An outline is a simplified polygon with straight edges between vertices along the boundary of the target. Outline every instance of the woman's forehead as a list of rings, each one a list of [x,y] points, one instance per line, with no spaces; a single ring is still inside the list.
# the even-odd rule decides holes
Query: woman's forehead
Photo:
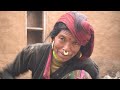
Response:
[[[61,30],[59,34],[57,35],[60,36],[60,35],[65,37],[73,41],[77,41],[76,40],[75,38],[69,30]]]

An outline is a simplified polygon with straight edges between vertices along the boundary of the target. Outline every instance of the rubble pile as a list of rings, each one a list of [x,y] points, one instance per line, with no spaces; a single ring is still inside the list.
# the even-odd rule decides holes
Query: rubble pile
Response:
[[[120,72],[118,71],[115,76],[116,77],[113,77],[109,75],[105,75],[102,79],[120,79]]]

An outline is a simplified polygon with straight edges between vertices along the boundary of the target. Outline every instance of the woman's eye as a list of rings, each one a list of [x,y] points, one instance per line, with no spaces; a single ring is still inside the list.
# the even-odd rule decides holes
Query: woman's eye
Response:
[[[64,41],[66,40],[62,37],[59,38],[63,41]]]
[[[75,45],[79,45],[80,44],[76,42],[72,43]]]

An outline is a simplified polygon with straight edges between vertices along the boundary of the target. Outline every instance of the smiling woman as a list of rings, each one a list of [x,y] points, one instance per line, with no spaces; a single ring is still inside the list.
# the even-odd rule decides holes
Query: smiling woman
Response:
[[[4,70],[0,72],[0,77],[4,79],[5,78],[14,78],[19,75],[29,70],[33,71],[32,72],[32,78],[35,79],[91,79],[91,78],[95,79],[99,78],[99,72],[98,67],[90,58],[91,55],[93,51],[94,43],[94,32],[92,26],[87,22],[87,18],[84,15],[77,12],[67,12],[66,14],[62,15],[59,19],[55,24],[54,27],[49,36],[52,40],[52,43],[49,44],[45,43],[41,43],[33,44],[29,45],[22,50],[17,56],[15,59],[15,61],[3,69]]]
[[[54,45],[53,49],[57,56],[61,58],[60,60],[64,62],[70,59],[77,54],[80,48],[80,44],[78,43],[77,42],[71,33],[67,30],[61,30],[61,32],[53,39],[54,43]]]

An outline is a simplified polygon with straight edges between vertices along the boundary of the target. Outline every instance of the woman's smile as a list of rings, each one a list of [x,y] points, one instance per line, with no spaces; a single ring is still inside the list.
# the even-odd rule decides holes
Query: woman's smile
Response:
[[[61,52],[60,53],[58,50],[57,55],[64,60],[67,59],[67,61],[70,57],[71,56],[65,55]]]

